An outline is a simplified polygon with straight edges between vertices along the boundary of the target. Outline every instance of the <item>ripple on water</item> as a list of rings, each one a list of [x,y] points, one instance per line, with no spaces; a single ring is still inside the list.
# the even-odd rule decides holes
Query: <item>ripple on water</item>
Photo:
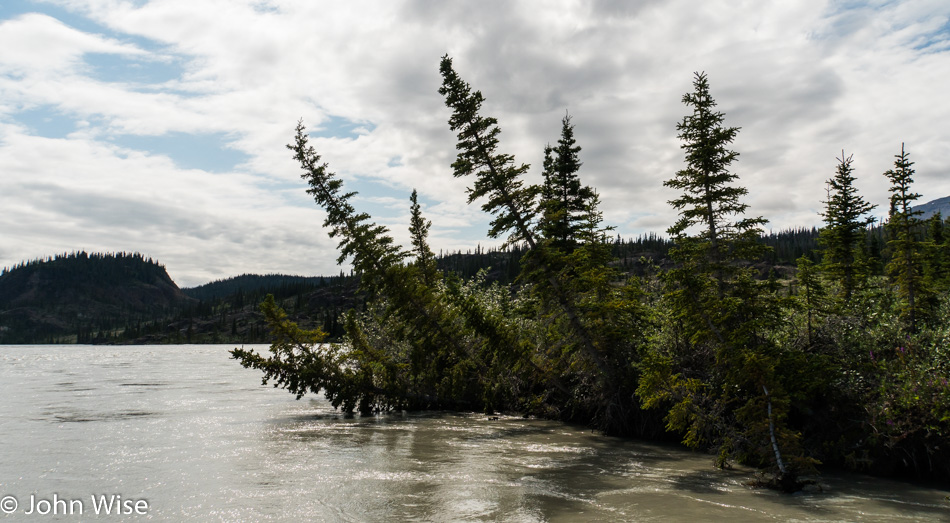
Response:
[[[141,411],[121,411],[119,412],[81,413],[46,413],[48,420],[58,423],[72,423],[101,422],[120,421],[159,415],[157,412]]]

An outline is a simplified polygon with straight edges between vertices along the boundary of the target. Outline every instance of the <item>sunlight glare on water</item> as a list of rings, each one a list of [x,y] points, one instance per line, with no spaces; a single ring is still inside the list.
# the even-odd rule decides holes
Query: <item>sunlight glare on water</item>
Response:
[[[75,515],[26,515],[31,499],[82,499],[84,520],[116,518],[92,513],[91,495],[116,494],[127,500],[147,500],[147,519],[217,521],[624,521],[950,521],[948,490],[871,477],[826,473],[822,478],[824,490],[789,496],[748,487],[749,472],[714,470],[710,457],[675,447],[602,436],[583,428],[550,421],[505,417],[489,421],[484,415],[435,412],[354,417],[341,414],[320,398],[295,401],[293,395],[260,384],[260,375],[229,359],[228,346],[0,346],[0,497],[15,496],[20,506],[5,517],[21,520],[69,520]]]

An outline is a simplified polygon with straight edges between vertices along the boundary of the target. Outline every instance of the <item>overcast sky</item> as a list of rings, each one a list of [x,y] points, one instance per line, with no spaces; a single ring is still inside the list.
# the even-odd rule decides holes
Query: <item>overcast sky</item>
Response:
[[[853,155],[860,194],[886,212],[887,182],[883,175],[904,141],[917,170],[915,186],[923,202],[950,195],[950,6],[946,0],[876,1],[509,1],[448,2],[434,1],[320,2],[303,0],[3,0],[0,11],[0,267],[73,250],[141,252],[162,262],[181,287],[245,273],[337,274],[335,244],[322,229],[323,214],[310,199],[286,145],[301,117],[314,137],[311,144],[358,195],[357,205],[391,228],[396,239],[408,246],[408,194],[418,188],[437,252],[498,243],[486,240],[487,220],[476,205],[466,206],[465,181],[451,177],[455,140],[446,123],[450,113],[438,93],[440,56],[449,53],[459,74],[485,95],[484,113],[499,118],[503,149],[532,166],[530,182],[538,180],[544,144],[556,141],[565,110],[572,114],[583,163],[581,181],[600,190],[606,221],[627,237],[651,231],[664,232],[676,219],[668,203],[677,194],[661,186],[684,162],[674,126],[687,112],[680,99],[690,90],[694,71],[705,71],[727,125],[742,127],[733,148],[741,154],[734,170],[748,191],[749,214],[767,218],[771,229],[819,225],[825,181],[833,175],[838,155]]]

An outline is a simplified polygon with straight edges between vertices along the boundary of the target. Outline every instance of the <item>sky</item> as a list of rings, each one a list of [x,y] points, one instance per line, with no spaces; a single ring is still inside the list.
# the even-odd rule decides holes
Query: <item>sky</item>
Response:
[[[684,165],[675,125],[690,111],[682,103],[697,71],[705,72],[726,125],[742,128],[732,146],[740,155],[732,170],[747,193],[748,214],[769,219],[768,229],[820,226],[826,180],[833,176],[838,157],[853,155],[859,193],[885,215],[889,193],[886,172],[904,142],[916,169],[914,188],[924,202],[950,195],[950,3],[945,0],[869,1],[639,0],[445,2],[433,0],[322,2],[303,0],[3,0],[0,11],[0,267],[67,252],[140,252],[162,263],[179,286],[188,287],[246,273],[338,275],[336,243],[322,227],[324,215],[308,195],[287,145],[299,119],[307,126],[313,146],[356,196],[353,204],[390,228],[397,241],[408,247],[409,194],[417,188],[425,216],[433,222],[429,240],[437,253],[500,244],[486,235],[490,218],[465,200],[468,180],[452,177],[456,140],[446,123],[451,113],[438,93],[440,57],[450,54],[457,72],[486,98],[482,114],[499,119],[502,150],[531,165],[527,183],[538,183],[544,146],[559,139],[561,117],[570,112],[581,154],[581,180],[600,191],[605,221],[624,237],[666,230],[677,218],[669,203],[678,194],[662,184]]]

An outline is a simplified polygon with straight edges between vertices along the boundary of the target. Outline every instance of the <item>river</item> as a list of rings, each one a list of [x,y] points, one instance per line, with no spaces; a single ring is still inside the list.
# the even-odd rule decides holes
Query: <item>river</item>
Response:
[[[752,476],[748,470],[721,471],[713,468],[711,457],[670,446],[606,437],[582,428],[544,420],[437,412],[352,417],[336,412],[323,398],[296,399],[286,391],[261,386],[259,372],[242,368],[226,351],[234,346],[185,345],[169,346],[0,346],[0,518],[30,521],[138,520],[173,521],[607,521],[950,521],[947,488],[840,473],[824,473],[821,490],[789,496],[747,486]]]

